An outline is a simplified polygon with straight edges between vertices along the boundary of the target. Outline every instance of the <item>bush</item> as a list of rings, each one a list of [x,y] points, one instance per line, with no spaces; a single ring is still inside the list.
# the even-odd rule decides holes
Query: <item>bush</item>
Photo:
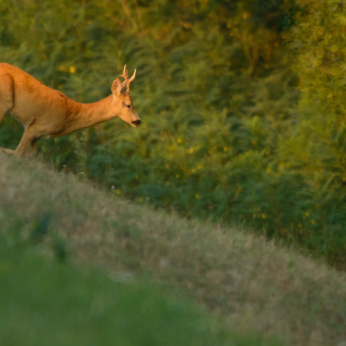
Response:
[[[0,2],[1,40],[0,54],[3,60],[21,67],[47,84],[82,102],[92,102],[110,94],[111,83],[126,62],[130,71],[138,67],[138,75],[131,91],[135,106],[144,124],[135,130],[117,120],[62,138],[41,142],[40,150],[44,158],[63,168],[105,183],[117,194],[143,203],[148,202],[157,207],[177,210],[186,217],[195,216],[226,222],[244,222],[258,231],[280,238],[308,249],[309,253],[326,256],[329,262],[340,267],[345,267],[344,235],[341,228],[345,221],[344,198],[344,155],[341,86],[342,57],[340,29],[331,30],[327,37],[332,36],[330,53],[322,53],[326,42],[313,32],[312,21],[317,16],[320,20],[317,32],[324,32],[324,13],[331,11],[339,14],[338,5],[274,0],[269,2],[211,0],[186,2],[182,1],[126,1],[119,2],[73,1],[47,2],[39,6],[37,1],[27,1],[10,6],[4,0]],[[18,128],[8,118],[0,133],[1,143],[12,146],[19,140]],[[321,68],[330,61],[337,61],[338,65],[332,74]],[[328,25],[342,26],[342,15],[333,17]],[[287,38],[283,45],[281,35],[285,29]],[[293,60],[295,73],[291,72],[289,64]],[[327,118],[323,110],[331,110]],[[320,43],[315,54],[315,42]],[[293,58],[287,55],[287,51],[293,52]]]

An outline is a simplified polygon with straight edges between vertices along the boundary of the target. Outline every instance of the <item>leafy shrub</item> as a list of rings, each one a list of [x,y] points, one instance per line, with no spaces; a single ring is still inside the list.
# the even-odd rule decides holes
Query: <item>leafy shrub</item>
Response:
[[[243,222],[257,230],[302,246],[312,254],[323,255],[334,265],[345,268],[344,201],[344,155],[342,111],[342,64],[341,31],[331,30],[328,37],[335,35],[335,43],[331,46],[319,40],[324,33],[324,13],[339,13],[338,5],[274,0],[269,2],[208,0],[200,1],[120,1],[45,1],[43,5],[34,0],[13,4],[0,0],[0,52],[2,60],[17,65],[49,85],[82,102],[92,102],[109,95],[111,83],[126,62],[129,69],[138,68],[138,75],[131,91],[135,106],[144,124],[135,130],[117,120],[62,138],[41,142],[40,153],[59,168],[64,168],[103,182],[117,194],[141,203],[148,202],[156,207],[174,209],[187,217],[194,216],[226,222]],[[7,119],[0,131],[1,144],[14,146],[20,135],[12,120]],[[328,25],[343,26],[342,15],[333,17]],[[322,67],[330,61],[338,63],[332,74]],[[317,34],[311,23],[317,14],[320,21]],[[284,45],[281,36],[284,29],[287,37]],[[325,117],[325,110],[330,110],[331,116]],[[288,66],[293,61],[294,74]]]

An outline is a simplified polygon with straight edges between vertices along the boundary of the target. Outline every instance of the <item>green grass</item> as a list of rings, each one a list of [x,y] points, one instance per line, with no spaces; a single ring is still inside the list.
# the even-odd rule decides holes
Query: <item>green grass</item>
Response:
[[[124,289],[134,295],[146,290],[149,299],[159,298],[160,294],[177,297],[168,300],[168,307],[175,301],[192,313],[187,303],[174,300],[178,297],[186,297],[199,305],[208,314],[212,327],[204,321],[200,326],[213,343],[218,334],[213,332],[226,327],[225,343],[229,342],[227,336],[237,331],[236,335],[258,335],[262,338],[280,337],[285,344],[297,346],[320,345],[333,346],[346,339],[346,275],[324,264],[302,255],[292,249],[286,249],[255,235],[213,224],[181,219],[174,213],[169,214],[154,210],[147,206],[134,205],[116,198],[108,192],[74,176],[55,172],[36,160],[18,159],[0,155],[0,229],[7,239],[14,237],[13,244],[34,244],[34,250],[45,255],[34,260],[36,264],[23,269],[30,260],[18,253],[13,255],[18,263],[17,289],[6,290],[14,294],[18,293],[18,299],[5,299],[5,303],[20,302],[19,297],[27,291],[26,285],[36,282],[33,278],[41,273],[40,265],[47,270],[42,286],[32,288],[35,293],[33,297],[45,297],[44,291],[53,286],[62,294],[63,290],[59,286],[49,282],[49,274],[54,276],[64,271],[77,280],[67,283],[67,287],[79,287],[78,281],[93,281],[92,277],[98,277],[89,292],[103,292],[100,286],[117,287],[114,291]],[[109,282],[105,275],[130,282],[119,284]],[[92,274],[82,274],[76,265],[81,268],[93,268]],[[14,311],[31,305],[28,298],[26,305],[11,305]],[[65,288],[69,294],[85,291]],[[40,263],[51,257],[56,259],[52,262]],[[215,318],[222,319],[221,327],[215,322]],[[244,339],[252,345],[259,345],[259,341],[254,342]],[[90,313],[90,299],[86,298],[88,308]],[[144,276],[151,286],[141,281]],[[192,328],[190,324],[186,324],[187,332]],[[26,323],[18,321],[18,328]],[[106,304],[108,309],[113,309],[111,304]],[[99,274],[99,269],[108,274]],[[56,264],[55,260],[66,264]]]
[[[13,243],[13,237],[1,237],[0,257],[0,344],[4,346],[45,345],[115,345],[119,346],[136,345],[147,346],[164,345],[245,345],[280,345],[273,342],[262,342],[259,338],[239,336],[220,328],[220,324],[212,323],[207,314],[203,313],[193,304],[185,299],[176,299],[163,294],[149,282],[144,280],[136,280],[132,282],[120,282],[114,275],[113,279],[101,271],[89,270],[69,264],[63,264],[38,254],[36,249]],[[11,232],[18,232],[14,228]],[[12,246],[8,244],[12,239]]]

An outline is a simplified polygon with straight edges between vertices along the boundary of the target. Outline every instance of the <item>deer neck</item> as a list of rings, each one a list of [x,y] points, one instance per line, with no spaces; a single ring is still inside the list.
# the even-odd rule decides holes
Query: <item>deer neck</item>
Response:
[[[118,116],[114,112],[110,112],[111,107],[110,107],[113,95],[110,96],[97,102],[89,104],[79,103],[74,101],[70,99],[68,103],[68,108],[67,113],[69,121],[69,132],[93,126],[112,119]]]

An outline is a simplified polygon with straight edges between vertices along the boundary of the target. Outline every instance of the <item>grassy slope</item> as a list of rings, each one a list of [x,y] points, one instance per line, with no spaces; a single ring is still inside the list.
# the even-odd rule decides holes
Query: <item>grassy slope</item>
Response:
[[[0,195],[1,226],[9,229],[19,224],[28,231],[45,227],[47,216],[51,217],[50,230],[64,236],[73,260],[82,263],[103,268],[117,277],[130,278],[144,273],[161,282],[163,287],[170,292],[187,293],[203,306],[217,311],[229,321],[230,326],[239,330],[256,330],[265,335],[279,334],[291,345],[333,345],[346,339],[346,276],[322,264],[317,263],[290,250],[282,249],[260,238],[231,229],[224,229],[213,225],[179,219],[173,215],[153,211],[149,208],[129,204],[93,187],[89,183],[79,181],[76,177],[54,172],[35,161],[13,159],[0,155]]]
[[[0,248],[0,344],[4,346],[39,346],[50,345],[79,346],[98,345],[137,346],[141,345],[156,346],[166,345],[171,346],[182,345],[191,346],[228,345],[226,346],[280,345],[278,343],[261,340],[257,337],[234,335],[218,324],[209,320],[208,316],[200,311],[189,301],[165,296],[147,281],[121,282],[112,280],[101,271],[81,269],[70,264],[62,264],[37,255],[32,249],[4,246],[4,237],[0,237],[2,242]]]

